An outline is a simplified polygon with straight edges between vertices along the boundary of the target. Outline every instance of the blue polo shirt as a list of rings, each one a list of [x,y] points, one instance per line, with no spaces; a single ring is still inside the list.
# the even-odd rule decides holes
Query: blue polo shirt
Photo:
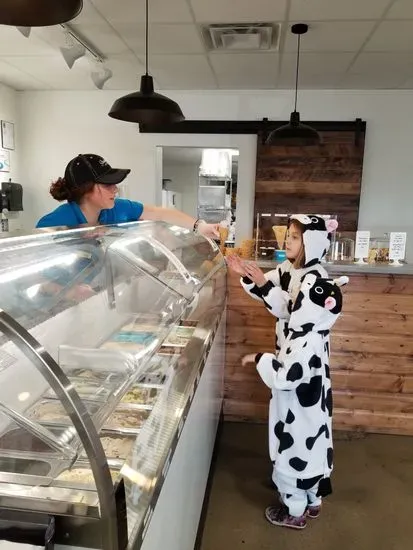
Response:
[[[88,223],[78,204],[74,202],[68,202],[58,207],[53,211],[41,218],[36,225],[37,228],[54,227],[59,226],[74,227]],[[99,224],[106,225],[138,221],[142,214],[144,207],[142,203],[136,202],[121,198],[116,198],[114,207],[110,209],[105,209],[100,212],[99,219]]]

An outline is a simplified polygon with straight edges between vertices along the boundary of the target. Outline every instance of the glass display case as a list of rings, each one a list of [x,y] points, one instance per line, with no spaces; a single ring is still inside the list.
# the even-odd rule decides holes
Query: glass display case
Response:
[[[54,535],[55,540],[62,544],[115,550],[136,545],[148,522],[147,511],[163,477],[163,470],[183,421],[195,383],[200,374],[225,306],[226,289],[224,260],[216,244],[184,229],[162,223],[139,222],[130,224],[60,231],[45,230],[26,237],[3,238],[0,242],[0,488],[1,509],[0,534],[11,540],[34,543],[41,537]]]
[[[291,214],[267,213],[262,213],[258,212],[256,219],[255,234],[255,259],[260,260],[277,261],[281,262],[286,260],[285,248],[287,232],[288,221]],[[334,250],[334,246],[336,237],[335,232],[331,236],[331,247],[325,258],[327,261],[331,259],[331,251]],[[337,219],[337,215],[333,214],[315,214],[326,219]]]

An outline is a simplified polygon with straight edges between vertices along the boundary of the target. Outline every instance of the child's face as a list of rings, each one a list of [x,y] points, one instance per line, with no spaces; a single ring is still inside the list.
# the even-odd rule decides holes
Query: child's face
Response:
[[[291,261],[296,260],[299,255],[303,245],[303,241],[301,232],[299,228],[292,223],[289,228],[287,233],[286,244],[286,252],[287,258]]]

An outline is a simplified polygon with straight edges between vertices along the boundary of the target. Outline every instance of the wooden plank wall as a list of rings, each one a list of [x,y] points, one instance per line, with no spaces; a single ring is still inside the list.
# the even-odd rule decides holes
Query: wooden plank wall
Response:
[[[344,299],[344,312],[333,329],[331,367],[334,403],[334,427],[338,429],[413,435],[413,276],[361,275],[351,275]],[[226,420],[261,422],[266,421],[269,397],[269,392],[257,375],[254,366],[242,367],[240,362],[243,355],[260,351],[274,351],[274,319],[261,303],[250,298],[242,289],[237,275],[228,273],[228,295],[227,332],[224,414]]]
[[[337,214],[339,223],[339,231],[349,235],[357,230],[364,150],[364,133],[362,133],[356,146],[354,132],[323,132],[321,145],[308,147],[288,147],[260,145],[257,150],[255,209],[255,218],[258,213],[283,213],[287,214],[300,213]],[[270,223],[262,238],[266,240],[274,240]]]

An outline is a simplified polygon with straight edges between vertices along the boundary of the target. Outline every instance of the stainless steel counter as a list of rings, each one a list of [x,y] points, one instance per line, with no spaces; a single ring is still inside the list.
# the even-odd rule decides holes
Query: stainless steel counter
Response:
[[[386,264],[368,264],[346,263],[338,263],[334,264],[330,263],[322,263],[328,273],[335,274],[354,274],[361,275],[365,274],[372,275],[377,274],[400,275],[413,275],[413,264],[403,264],[399,266]],[[273,261],[261,260],[257,262],[260,268],[268,270],[275,269],[280,262]]]

